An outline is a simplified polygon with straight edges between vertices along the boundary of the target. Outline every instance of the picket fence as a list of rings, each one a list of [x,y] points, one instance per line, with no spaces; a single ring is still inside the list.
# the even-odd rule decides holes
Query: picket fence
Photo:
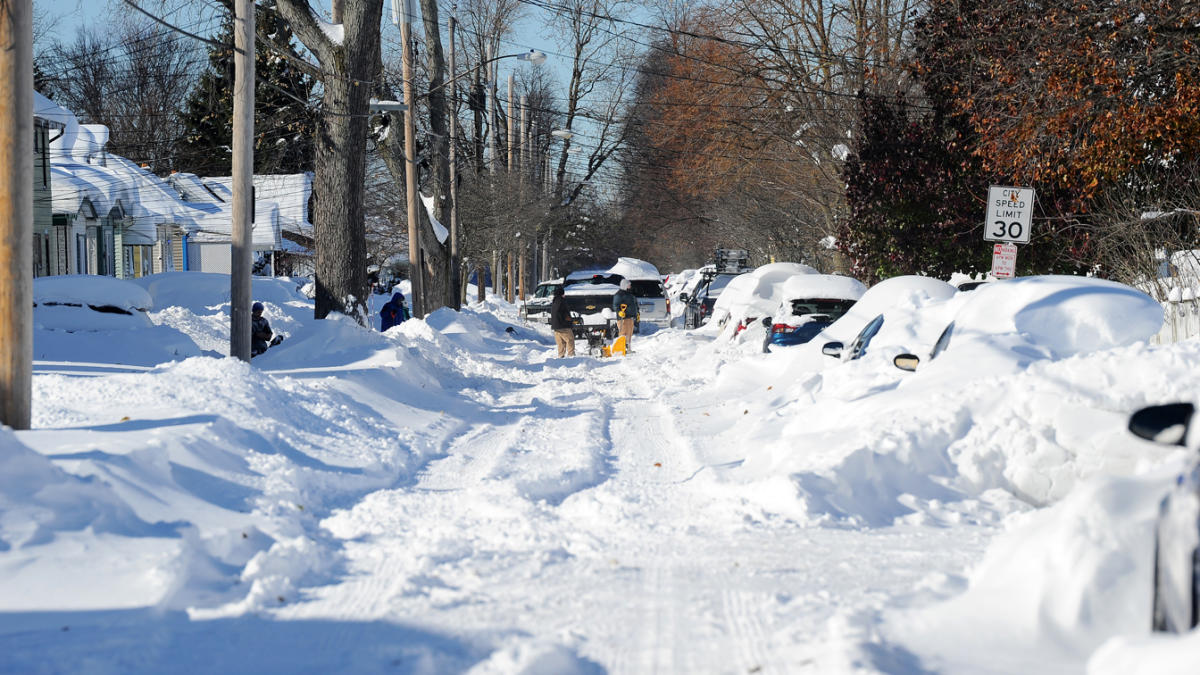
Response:
[[[1193,298],[1181,300],[1170,300],[1163,303],[1164,309],[1164,323],[1160,331],[1151,341],[1156,344],[1168,344],[1181,341],[1195,336],[1200,335],[1200,300]]]

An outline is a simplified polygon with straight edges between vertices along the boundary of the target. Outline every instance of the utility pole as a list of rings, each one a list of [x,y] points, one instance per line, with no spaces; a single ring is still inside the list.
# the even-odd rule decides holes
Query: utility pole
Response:
[[[231,255],[231,324],[230,355],[249,363],[251,357],[251,343],[252,321],[251,314],[252,292],[251,288],[253,199],[253,158],[255,55],[255,21],[253,0],[237,0],[235,5],[234,32],[235,51],[234,60],[235,79],[233,96],[232,181],[233,199]]]
[[[524,185],[524,173],[527,169],[528,163],[528,152],[529,150],[527,118],[528,114],[528,98],[526,94],[522,94],[521,99],[520,138],[520,161],[521,181]]]
[[[456,311],[461,309],[465,287],[462,283],[462,262],[459,257],[458,243],[459,239],[458,227],[456,150],[457,138],[457,89],[455,65],[455,37],[456,19],[453,15],[448,19],[449,53],[448,57],[450,77],[448,83],[450,87],[449,145],[450,245],[451,271],[451,286],[453,290],[453,300],[451,305]]]
[[[506,280],[506,286],[505,290],[506,300],[510,303],[514,302],[514,258],[512,250],[508,250],[507,255]]]
[[[490,63],[486,64],[487,71],[488,105],[489,147],[489,173],[494,176],[496,169],[498,147],[497,130],[497,122],[495,100],[497,90],[495,80],[496,65],[493,59],[493,49],[489,44],[487,52],[487,58]]]
[[[508,158],[507,167],[510,174],[514,171],[514,152],[515,146],[514,125],[516,115],[514,103],[514,75],[510,72],[508,79],[508,98],[509,112],[507,121],[508,149]]]
[[[32,329],[33,173],[34,142],[33,105],[32,0],[0,0],[0,423],[17,430],[30,429],[31,422],[33,334]]]
[[[519,244],[518,253],[518,297],[522,302],[526,296],[526,288],[525,284],[526,278],[526,260],[527,246],[523,239]]]
[[[411,24],[413,9],[410,3],[405,2],[405,15],[401,24],[403,93],[404,103],[407,107],[405,113],[404,144],[407,212],[408,226],[411,294],[412,298],[411,309],[413,317],[420,318],[424,316],[424,268],[421,250],[418,206],[417,201],[417,167],[415,153],[415,120],[416,110],[413,86],[413,58],[411,36]]]

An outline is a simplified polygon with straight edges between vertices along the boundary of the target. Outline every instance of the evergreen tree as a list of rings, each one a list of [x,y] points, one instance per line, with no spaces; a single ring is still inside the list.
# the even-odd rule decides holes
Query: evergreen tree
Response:
[[[256,13],[256,59],[254,172],[264,174],[293,173],[312,170],[316,119],[315,106],[310,104],[314,82],[279,50],[295,55],[291,29],[273,10],[273,2],[264,2]],[[183,170],[203,176],[223,176],[231,174],[231,151],[234,73],[233,69],[232,0],[220,0],[230,12],[217,40],[222,46],[214,46],[209,53],[209,66],[191,93],[181,116],[185,132],[177,150],[178,166]]]

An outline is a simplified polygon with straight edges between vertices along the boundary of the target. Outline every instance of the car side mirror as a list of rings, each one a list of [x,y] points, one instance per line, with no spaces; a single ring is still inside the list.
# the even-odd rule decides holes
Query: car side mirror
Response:
[[[833,341],[825,344],[821,350],[824,355],[837,358],[840,358],[844,346],[842,342]]]
[[[687,303],[689,299],[689,297],[687,293],[681,293],[679,296],[679,301],[682,303]]]
[[[764,327],[770,328],[772,325],[772,317],[765,317],[760,321]]]
[[[916,370],[920,360],[916,355],[910,354],[900,354],[893,359],[893,363],[896,368],[908,372],[912,372]]]
[[[1186,443],[1187,434],[1195,409],[1193,403],[1173,403],[1147,407],[1136,411],[1130,418],[1128,428],[1135,436],[1161,444],[1182,446]]]

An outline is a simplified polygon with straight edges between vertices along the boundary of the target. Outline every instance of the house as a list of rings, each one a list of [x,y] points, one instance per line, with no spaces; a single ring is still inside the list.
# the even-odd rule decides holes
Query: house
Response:
[[[306,276],[313,274],[313,226],[311,222],[312,172],[294,174],[255,174],[253,178],[256,213],[260,213],[265,206],[272,207],[267,216],[273,218],[280,234],[272,250],[260,249],[256,244],[256,250],[262,251],[263,273],[273,275]],[[232,177],[212,177],[196,179],[219,198],[232,200]]]
[[[33,178],[34,200],[34,276],[42,276],[50,273],[51,265],[52,238],[51,234],[52,214],[51,207],[52,193],[50,143],[53,134],[60,134],[65,127],[67,112],[35,92],[34,97],[34,173]],[[56,245],[53,250],[58,250]]]
[[[46,191],[37,203],[41,208],[35,228],[35,275],[94,274],[132,278],[165,271],[230,272],[232,254],[232,194],[228,179],[202,179],[189,173],[176,173],[165,179],[125,158],[106,152],[109,130],[103,125],[80,124],[75,115],[35,92],[37,115],[45,121]],[[253,249],[268,263],[264,271],[272,274],[276,260],[298,253],[294,244],[283,238],[284,228],[297,237],[311,236],[307,205],[311,192],[311,173],[288,176],[255,176],[255,212],[251,235]],[[51,139],[49,129],[59,130]]]

